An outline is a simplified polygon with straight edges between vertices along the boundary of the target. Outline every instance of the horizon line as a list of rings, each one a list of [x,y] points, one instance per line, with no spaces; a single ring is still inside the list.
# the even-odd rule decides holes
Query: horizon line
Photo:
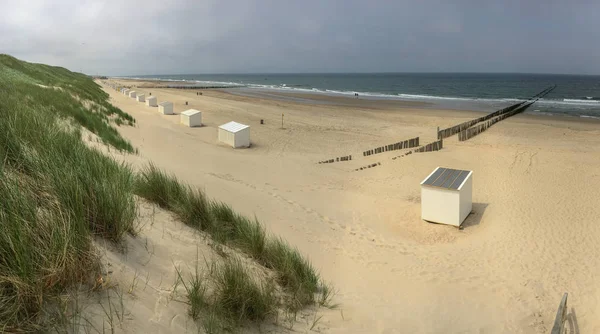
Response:
[[[546,75],[569,76],[600,76],[600,74],[587,74],[565,73],[552,73],[530,72],[418,72],[414,71],[412,72],[233,72],[211,73],[193,73],[183,74],[179,73],[157,74],[146,74],[124,75],[104,75],[108,77],[120,77],[165,76],[182,76],[201,75],[205,76],[212,75],[324,75],[358,75],[365,74],[363,75],[374,74],[482,74],[505,75]]]

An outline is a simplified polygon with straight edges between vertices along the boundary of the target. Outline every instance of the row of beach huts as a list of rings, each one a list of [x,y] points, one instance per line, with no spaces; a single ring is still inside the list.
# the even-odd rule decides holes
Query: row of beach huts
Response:
[[[218,140],[235,148],[239,148],[250,147],[250,126],[232,121],[218,127]],[[144,103],[149,107],[158,107],[158,112],[164,115],[174,115],[173,107],[173,103],[168,101],[157,103],[157,99],[154,95],[146,97],[145,94],[139,94],[134,90],[117,86],[107,82],[112,88],[131,98],[135,99],[139,102]],[[203,125],[202,120],[202,112],[195,109],[189,109],[180,113],[180,123],[190,127],[200,127]]]

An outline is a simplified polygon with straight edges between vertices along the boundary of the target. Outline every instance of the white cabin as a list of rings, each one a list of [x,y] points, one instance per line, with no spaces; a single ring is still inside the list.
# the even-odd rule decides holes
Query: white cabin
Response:
[[[158,109],[159,113],[166,115],[172,115],[173,113],[173,103],[168,101],[164,101],[166,102],[163,102],[158,105]]]
[[[157,107],[157,98],[152,96],[151,96],[146,99],[146,105],[150,107]]]
[[[202,112],[194,109],[190,109],[181,113],[180,120],[181,123],[190,127],[197,127],[202,126]]]
[[[472,207],[472,171],[452,169],[448,168],[438,167],[421,182],[421,216],[423,220],[460,227],[466,218],[471,213]]]
[[[234,148],[246,147],[250,147],[250,127],[247,125],[241,124],[233,121],[219,126],[218,133],[218,140],[231,146]]]

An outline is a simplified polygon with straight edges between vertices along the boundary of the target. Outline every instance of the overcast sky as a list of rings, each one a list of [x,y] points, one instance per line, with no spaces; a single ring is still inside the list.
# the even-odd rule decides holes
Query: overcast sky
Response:
[[[301,0],[200,0],[146,1],[128,0],[97,1],[87,0],[0,0],[0,53],[7,53],[24,60],[62,66],[90,74],[121,75],[207,73],[336,72],[508,72],[600,74],[600,1],[566,0],[514,0],[431,1],[375,0]]]

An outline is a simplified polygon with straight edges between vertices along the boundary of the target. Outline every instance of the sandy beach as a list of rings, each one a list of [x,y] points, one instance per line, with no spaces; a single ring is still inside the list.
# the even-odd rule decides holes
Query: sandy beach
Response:
[[[500,122],[473,139],[460,143],[455,136],[445,140],[442,151],[415,154],[391,160],[405,151],[394,151],[363,158],[362,151],[419,136],[422,144],[436,140],[436,127],[445,128],[482,115],[478,112],[437,110],[423,104],[307,95],[298,97],[327,103],[310,103],[237,95],[224,90],[203,90],[199,97],[194,89],[138,88],[134,90],[174,103],[175,115],[160,115],[156,107],[149,107],[103,85],[112,103],[137,119],[136,127],[119,127],[119,131],[140,153],[121,157],[136,168],[150,161],[249,216],[255,216],[274,234],[281,236],[309,257],[324,279],[331,282],[338,291],[334,302],[341,304],[336,310],[320,309],[319,331],[326,333],[549,333],[562,293],[569,292],[570,333],[600,333],[600,292],[597,287],[600,276],[600,205],[600,121],[521,114]],[[420,182],[438,166],[473,170],[473,211],[460,230],[454,227],[427,223],[420,219]],[[251,148],[233,149],[217,142],[217,127],[232,120],[251,126]],[[179,124],[179,112],[192,108],[203,111],[203,127],[189,128]],[[317,161],[352,154],[352,161],[326,164]],[[137,87],[142,82],[116,79],[111,81]],[[354,169],[378,162],[382,165],[361,172]]]

